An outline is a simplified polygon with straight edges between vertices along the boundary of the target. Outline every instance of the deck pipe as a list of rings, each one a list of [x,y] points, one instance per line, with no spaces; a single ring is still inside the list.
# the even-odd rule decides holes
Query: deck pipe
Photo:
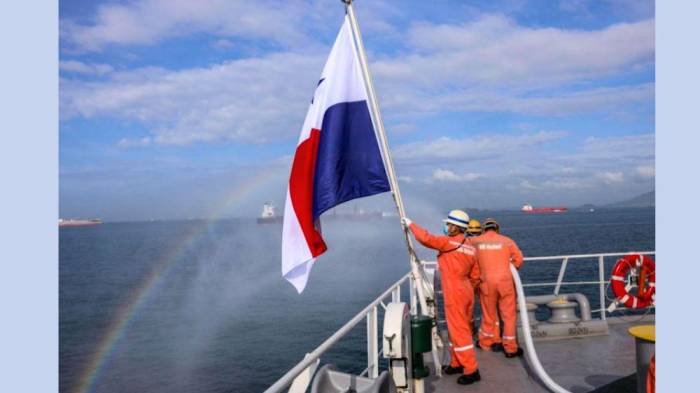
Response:
[[[510,267],[516,288],[518,305],[522,320],[523,340],[525,344],[525,353],[530,364],[535,373],[550,391],[557,393],[571,393],[559,385],[547,374],[538,358],[535,350],[530,328],[529,319],[527,312],[525,296],[523,288],[517,269],[511,263]]]

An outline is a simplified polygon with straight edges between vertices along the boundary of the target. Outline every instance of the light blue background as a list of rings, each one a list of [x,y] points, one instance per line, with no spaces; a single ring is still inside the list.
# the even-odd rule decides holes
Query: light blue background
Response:
[[[656,96],[657,109],[656,144],[657,185],[656,189],[657,205],[656,235],[659,278],[657,306],[657,392],[685,392],[698,391],[698,378],[699,374],[697,340],[699,316],[697,298],[700,273],[700,260],[695,256],[694,247],[700,243],[698,236],[699,205],[698,175],[700,148],[700,138],[698,132],[698,116],[700,109],[698,102],[700,59],[697,48],[698,26],[700,3],[691,1],[677,2],[657,2],[656,36],[657,40],[657,73]]]
[[[2,141],[0,145],[0,204],[2,215],[2,251],[0,297],[3,318],[0,324],[0,392],[57,392],[58,327],[57,176],[58,103],[57,58],[58,26],[57,2],[8,2],[4,4],[0,26],[0,47],[3,51],[0,69],[0,97]],[[657,384],[659,392],[697,391],[697,360],[697,296],[700,258],[694,248],[698,242],[698,176],[700,145],[698,131],[700,57],[697,52],[699,2],[658,2],[657,7],[657,145],[657,248],[659,264],[659,296],[657,300]]]
[[[58,294],[57,205],[58,74],[58,7],[56,1],[31,1],[27,2],[3,2],[0,20],[0,130],[0,216],[2,220],[0,239],[0,278],[0,314],[0,392],[54,392],[58,390]]]

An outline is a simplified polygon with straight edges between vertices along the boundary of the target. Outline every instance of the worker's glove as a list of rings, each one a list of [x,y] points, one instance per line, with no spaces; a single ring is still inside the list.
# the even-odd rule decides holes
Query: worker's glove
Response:
[[[403,217],[401,221],[405,227],[410,228],[410,226],[413,222],[412,220],[407,217]]]

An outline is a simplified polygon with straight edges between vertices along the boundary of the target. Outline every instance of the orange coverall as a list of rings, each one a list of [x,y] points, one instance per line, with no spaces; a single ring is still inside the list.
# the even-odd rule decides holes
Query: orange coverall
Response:
[[[507,353],[515,353],[518,348],[516,337],[516,296],[515,289],[509,266],[511,262],[516,268],[520,268],[523,262],[523,254],[513,240],[494,231],[490,230],[479,236],[471,239],[477,249],[479,269],[481,274],[480,297],[482,316],[479,332],[479,344],[482,349],[490,350],[491,345],[502,342],[504,349]],[[502,339],[499,327],[499,312],[504,324]]]
[[[655,355],[653,355],[651,359],[650,364],[648,370],[646,384],[646,389],[647,393],[655,393]]]
[[[466,375],[474,373],[478,368],[472,337],[471,324],[474,302],[474,292],[473,285],[477,285],[479,280],[479,266],[477,262],[476,252],[469,239],[465,239],[463,235],[451,236],[436,236],[412,222],[410,228],[417,241],[426,247],[438,250],[438,264],[442,282],[444,305],[449,336],[451,359],[450,366],[455,367],[463,366],[463,373]]]

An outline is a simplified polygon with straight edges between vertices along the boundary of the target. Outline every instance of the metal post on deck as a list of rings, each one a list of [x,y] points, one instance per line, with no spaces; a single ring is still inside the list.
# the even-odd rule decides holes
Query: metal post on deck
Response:
[[[566,269],[569,257],[565,257],[563,260],[558,277],[556,285],[554,290],[554,294],[558,296],[559,292],[563,279]]]
[[[392,293],[392,302],[393,302],[397,303],[401,301],[401,289],[398,285]]]
[[[598,260],[599,276],[599,297],[601,313],[601,319],[606,321],[606,315],[607,309],[606,311],[605,296],[605,277],[604,256],[600,255]]]
[[[409,295],[410,311],[413,316],[417,313],[416,289],[416,285],[412,275],[409,280]]]
[[[368,377],[375,378],[378,376],[378,345],[377,306],[375,306],[367,315],[367,357]]]

